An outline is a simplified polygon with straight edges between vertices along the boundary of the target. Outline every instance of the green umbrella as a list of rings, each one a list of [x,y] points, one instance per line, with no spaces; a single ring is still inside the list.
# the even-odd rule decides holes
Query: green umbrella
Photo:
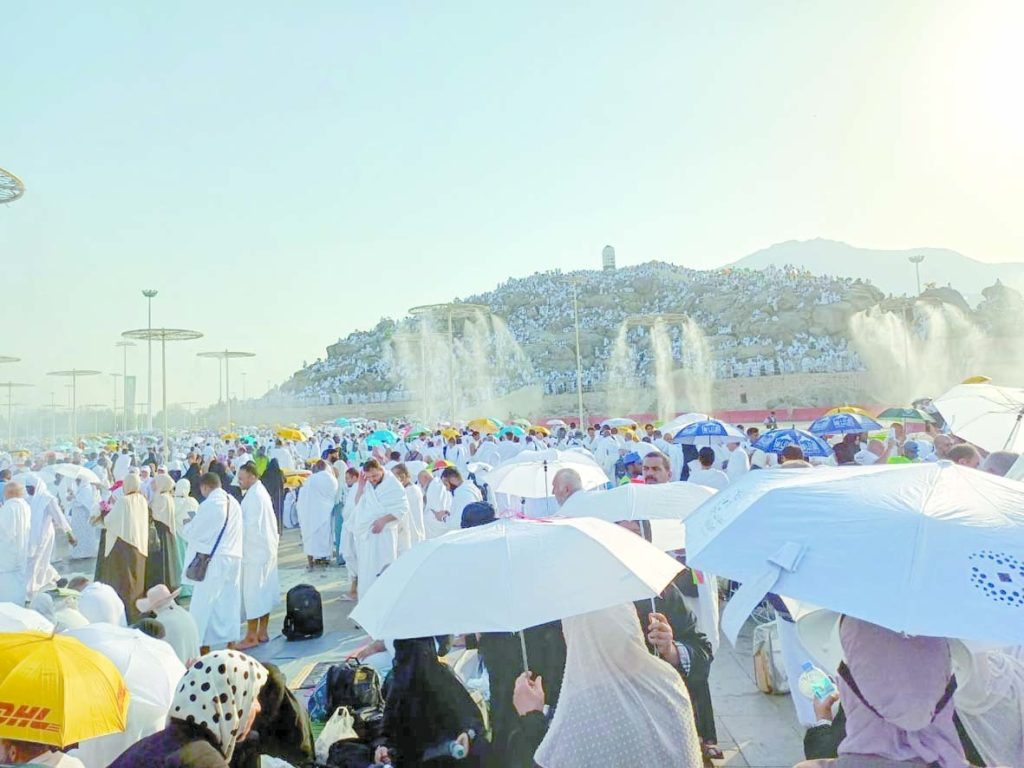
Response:
[[[919,421],[931,423],[935,421],[930,415],[916,408],[910,407],[893,407],[887,409],[878,415],[878,419],[900,419],[904,421]]]

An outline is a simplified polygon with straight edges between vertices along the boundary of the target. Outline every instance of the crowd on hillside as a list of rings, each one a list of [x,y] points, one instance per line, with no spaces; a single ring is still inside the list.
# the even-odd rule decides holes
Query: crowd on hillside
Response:
[[[530,365],[518,365],[506,372],[498,371],[486,383],[466,382],[460,377],[459,387],[463,398],[484,399],[527,384],[540,384],[547,395],[575,391],[574,283],[577,288],[585,392],[606,388],[620,325],[631,314],[686,313],[709,339],[710,356],[693,348],[677,325],[668,327],[672,357],[677,366],[709,371],[714,378],[756,377],[791,373],[839,372],[864,369],[860,359],[843,336],[815,335],[803,331],[790,338],[771,335],[771,324],[779,319],[780,307],[803,312],[815,305],[827,305],[841,300],[857,281],[825,275],[813,275],[793,267],[771,268],[765,270],[725,269],[704,272],[655,262],[621,269],[566,274],[556,270],[507,281],[491,292],[468,298],[467,301],[490,306],[492,313],[505,321],[512,337],[526,352]],[[400,359],[383,328],[353,334],[338,344],[359,352],[335,354],[304,368],[279,394],[315,404],[363,404],[414,399],[422,384],[409,381],[420,376],[414,366]],[[703,297],[737,294],[750,306],[751,321],[765,323],[766,332],[753,336],[734,329],[733,324],[716,312],[708,311],[701,300]],[[631,350],[632,377],[643,386],[654,386],[654,355],[641,327],[628,330],[627,341]],[[435,378],[445,378],[432,386],[436,390],[447,389],[446,378],[431,366]],[[757,354],[749,355],[751,346],[760,348]]]

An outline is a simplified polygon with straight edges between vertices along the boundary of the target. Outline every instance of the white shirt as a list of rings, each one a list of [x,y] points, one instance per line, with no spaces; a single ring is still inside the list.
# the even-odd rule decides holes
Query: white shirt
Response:
[[[471,481],[465,481],[452,493],[452,502],[451,515],[448,520],[449,527],[453,528],[457,528],[461,527],[462,512],[467,505],[474,502],[478,502],[482,500],[482,495],[477,487]]]
[[[690,473],[688,482],[710,487],[721,490],[727,487],[730,481],[728,475],[720,470],[716,469],[698,469]]]

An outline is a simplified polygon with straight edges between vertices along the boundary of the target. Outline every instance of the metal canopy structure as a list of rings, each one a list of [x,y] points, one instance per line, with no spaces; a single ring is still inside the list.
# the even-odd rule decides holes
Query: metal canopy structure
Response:
[[[196,353],[198,357],[204,358],[217,359],[223,361],[223,366],[225,381],[226,426],[229,433],[232,427],[231,416],[230,370],[229,366],[231,359],[247,358],[255,357],[255,353],[225,349],[225,350]]]
[[[198,339],[204,335],[200,332],[186,329],[164,328],[146,328],[122,332],[122,336],[126,339],[152,341],[161,341],[162,395],[163,433],[163,454],[165,463],[170,457],[169,432],[167,406],[166,345],[167,341],[188,341]],[[149,406],[151,412],[151,402]]]
[[[25,188],[23,182],[14,174],[0,167],[0,203],[7,204],[16,201],[24,194]]]
[[[31,387],[31,384],[21,383],[10,381],[0,382],[0,387],[7,387],[7,446],[8,450],[13,449],[12,416],[13,404],[12,394],[14,388],[24,388]]]
[[[71,408],[71,423],[70,421],[71,442],[73,446],[77,447],[78,443],[77,424],[77,378],[98,375],[102,372],[97,370],[85,369],[72,369],[67,370],[48,372],[49,376],[66,377],[71,378],[70,388],[72,397]]]
[[[409,314],[421,320],[446,321],[449,356],[450,416],[451,425],[456,423],[457,408],[455,384],[455,347],[454,343],[455,333],[455,320],[467,320],[487,317],[492,313],[487,305],[457,302],[417,306],[409,309]]]

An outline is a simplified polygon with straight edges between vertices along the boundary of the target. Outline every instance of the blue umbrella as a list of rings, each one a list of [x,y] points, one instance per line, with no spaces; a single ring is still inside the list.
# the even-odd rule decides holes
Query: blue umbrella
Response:
[[[521,427],[517,425],[510,425],[501,428],[497,433],[498,437],[509,433],[519,437],[522,437],[526,435],[526,431]]]
[[[389,430],[377,430],[370,435],[367,439],[367,446],[374,446],[382,444],[392,444],[397,443],[399,439],[397,435]]]
[[[349,426],[351,422],[348,418],[343,417],[339,417],[334,420],[334,424],[337,426]]]
[[[864,433],[884,429],[880,423],[869,417],[853,413],[837,413],[823,416],[817,419],[808,427],[808,431],[816,435],[856,433]]]
[[[781,454],[785,448],[791,445],[798,445],[802,450],[805,457],[826,457],[831,456],[833,452],[830,446],[824,440],[806,431],[791,428],[772,430],[766,433],[754,443],[754,448],[759,449],[768,453]]]
[[[716,419],[709,419],[702,421],[698,421],[685,426],[674,435],[673,442],[691,445],[708,445],[732,442],[742,442],[746,436],[736,428]]]

